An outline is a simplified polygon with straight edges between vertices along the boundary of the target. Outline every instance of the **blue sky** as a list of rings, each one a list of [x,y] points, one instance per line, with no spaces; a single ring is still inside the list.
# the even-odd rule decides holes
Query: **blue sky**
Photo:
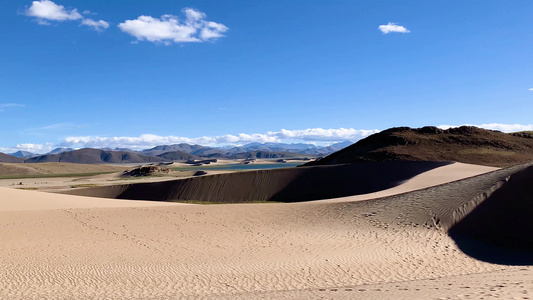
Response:
[[[7,0],[0,3],[0,146],[0,151],[25,150],[44,152],[56,146],[85,147],[120,147],[143,148],[159,144],[185,142],[215,145],[273,141],[327,143],[348,139],[356,140],[378,130],[396,126],[451,126],[470,124],[506,131],[533,130],[533,1],[464,0],[456,1],[214,1],[173,1],[87,0],[21,1]]]

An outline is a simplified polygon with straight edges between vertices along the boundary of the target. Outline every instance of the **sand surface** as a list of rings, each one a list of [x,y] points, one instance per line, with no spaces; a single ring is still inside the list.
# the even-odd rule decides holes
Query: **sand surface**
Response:
[[[130,201],[77,196],[73,196],[16,189],[0,187],[0,212],[17,211],[70,209],[79,208],[103,208],[126,207],[161,206],[168,206],[168,203],[148,201]]]
[[[476,214],[483,203],[502,202],[497,190],[523,188],[533,178],[532,169],[516,168],[490,172],[493,168],[459,164],[451,164],[422,173],[401,185],[376,193],[319,201],[294,203],[195,205],[142,201],[117,200],[55,194],[0,188],[0,299],[179,299],[183,298],[248,299],[529,299],[533,290],[533,263],[528,260],[530,248],[521,249],[527,256],[511,265],[501,261],[495,262],[465,248],[465,243],[472,240],[469,224],[479,219],[462,223],[470,215],[485,215],[482,209]],[[519,206],[531,198],[527,189],[524,193],[516,193]],[[500,258],[510,257],[514,252],[500,251]],[[457,235],[449,235],[449,228],[457,228]],[[521,220],[526,230],[532,221]],[[524,215],[514,212],[513,218],[520,219]],[[500,218],[510,218],[503,210]],[[468,179],[460,179],[485,173]]]

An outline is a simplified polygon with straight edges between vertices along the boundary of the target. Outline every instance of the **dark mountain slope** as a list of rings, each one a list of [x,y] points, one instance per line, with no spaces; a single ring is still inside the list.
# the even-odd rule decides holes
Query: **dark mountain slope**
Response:
[[[420,161],[451,161],[499,167],[514,165],[533,161],[533,135],[526,133],[514,133],[510,134],[467,126],[444,130],[433,127],[426,127],[415,129],[404,127],[393,128],[377,133],[359,141],[351,146],[330,155],[318,161],[308,163],[307,165],[320,165],[401,160]]]

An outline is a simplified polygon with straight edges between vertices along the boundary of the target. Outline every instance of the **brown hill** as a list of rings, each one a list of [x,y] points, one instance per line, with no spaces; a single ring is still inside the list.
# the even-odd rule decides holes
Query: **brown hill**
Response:
[[[22,158],[17,157],[10,155],[2,153],[0,153],[0,162],[9,163],[20,163],[24,162],[24,159]]]
[[[463,126],[444,130],[434,127],[426,127],[415,129],[404,127],[392,128],[372,135],[346,148],[317,161],[308,163],[307,165],[323,165],[349,163],[371,162],[401,160],[420,161],[455,161],[465,163],[501,167],[515,165],[533,161],[533,135],[527,132],[515,133],[505,133],[468,126]]]
[[[85,164],[116,163],[136,163],[159,162],[166,161],[163,158],[139,155],[131,152],[117,151],[108,151],[89,148],[83,149],[60,153],[61,154],[45,155],[32,158],[26,160],[25,163],[61,162]]]

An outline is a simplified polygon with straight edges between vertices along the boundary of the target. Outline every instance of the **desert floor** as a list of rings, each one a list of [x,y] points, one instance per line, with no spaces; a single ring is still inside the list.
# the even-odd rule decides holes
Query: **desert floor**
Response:
[[[472,252],[466,254],[460,243],[447,232],[454,221],[490,194],[496,184],[503,182],[511,175],[486,167],[454,163],[425,172],[396,187],[370,194],[300,203],[229,204],[203,205],[109,199],[64,195],[17,189],[12,186],[0,188],[0,299],[180,299],[184,298],[243,299],[481,299],[527,299],[533,296],[533,264],[527,258],[512,264],[487,259]],[[27,185],[43,179],[28,179]]]

